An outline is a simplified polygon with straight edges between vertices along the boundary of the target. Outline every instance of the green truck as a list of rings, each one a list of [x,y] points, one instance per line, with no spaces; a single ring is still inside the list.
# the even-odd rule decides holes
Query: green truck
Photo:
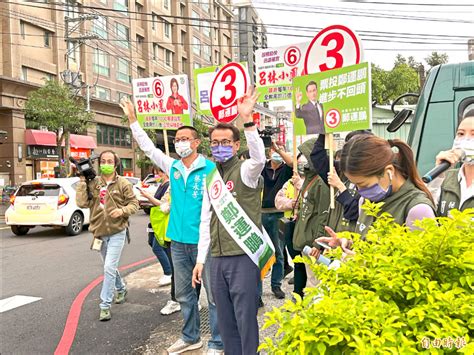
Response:
[[[409,132],[408,143],[413,149],[420,173],[424,174],[433,168],[436,155],[442,150],[449,150],[452,146],[457,126],[467,111],[474,109],[474,61],[462,63],[440,65],[432,68],[428,75],[424,86],[420,94]],[[388,130],[393,132],[400,128],[413,111],[405,109],[397,113]]]

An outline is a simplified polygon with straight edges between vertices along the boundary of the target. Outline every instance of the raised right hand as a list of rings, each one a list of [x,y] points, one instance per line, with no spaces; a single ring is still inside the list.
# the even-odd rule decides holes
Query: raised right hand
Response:
[[[299,87],[297,87],[296,90],[295,94],[296,104],[299,106],[301,102],[303,94],[301,92]]]
[[[124,97],[120,102],[120,104],[119,104],[122,109],[124,113],[128,118],[129,122],[130,125],[137,121],[133,104],[127,97]]]

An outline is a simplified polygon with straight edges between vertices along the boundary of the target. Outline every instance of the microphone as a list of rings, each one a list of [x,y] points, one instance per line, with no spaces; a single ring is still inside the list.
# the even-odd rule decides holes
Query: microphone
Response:
[[[440,164],[432,169],[422,177],[423,182],[427,183],[431,182],[441,174],[450,168],[451,165],[452,164],[445,160],[442,160]],[[464,160],[465,154],[463,150],[460,157],[458,161],[460,161]]]

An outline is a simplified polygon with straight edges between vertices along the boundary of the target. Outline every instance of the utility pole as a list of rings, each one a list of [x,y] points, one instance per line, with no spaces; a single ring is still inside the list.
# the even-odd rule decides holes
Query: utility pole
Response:
[[[86,84],[82,79],[82,75],[80,69],[75,60],[74,63],[70,64],[71,54],[75,52],[78,48],[88,40],[98,39],[100,37],[95,34],[87,34],[74,37],[71,35],[79,29],[82,23],[99,18],[99,16],[94,14],[92,15],[81,15],[76,18],[72,18],[67,16],[65,18],[65,40],[67,44],[67,50],[65,55],[66,69],[61,74],[62,80],[69,86],[70,86],[76,96],[84,89],[86,89],[86,110],[90,112],[90,90],[93,86]],[[68,46],[71,42],[72,47]]]

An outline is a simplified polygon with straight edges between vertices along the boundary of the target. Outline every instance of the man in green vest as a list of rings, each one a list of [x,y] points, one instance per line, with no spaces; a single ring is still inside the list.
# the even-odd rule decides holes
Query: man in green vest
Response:
[[[238,111],[244,122],[246,140],[251,158],[243,161],[238,159],[237,154],[240,147],[240,131],[231,124],[219,124],[210,130],[210,134],[212,154],[216,161],[218,176],[209,181],[203,203],[197,263],[193,273],[193,285],[200,283],[206,255],[210,247],[211,253],[210,260],[206,261],[211,263],[211,288],[216,305],[219,331],[223,339],[225,353],[253,355],[257,353],[259,338],[257,318],[258,304],[258,284],[261,277],[261,266],[267,272],[272,263],[258,264],[262,256],[256,258],[258,250],[270,250],[270,260],[275,257],[272,249],[263,247],[271,240],[262,238],[262,230],[260,204],[262,185],[260,174],[266,162],[264,144],[259,136],[252,118],[252,111],[258,97],[255,90],[251,88],[238,105]],[[221,205],[226,203],[226,207],[221,210]]]

